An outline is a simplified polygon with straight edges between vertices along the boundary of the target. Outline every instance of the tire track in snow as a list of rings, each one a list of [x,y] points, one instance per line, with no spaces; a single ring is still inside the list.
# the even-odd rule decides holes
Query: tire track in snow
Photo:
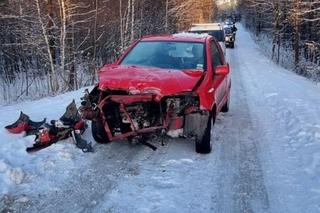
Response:
[[[247,97],[246,92],[243,86],[242,78],[242,74],[238,68],[240,66],[236,52],[236,49],[229,51],[229,56],[232,68],[232,85],[231,108],[229,113],[223,115],[219,118],[215,127],[215,147],[213,155],[217,155],[218,167],[213,170],[219,174],[215,177],[218,181],[218,192],[213,192],[213,209],[217,209],[217,212],[269,212],[269,203],[268,194],[264,182],[264,178],[259,156],[259,137],[256,133],[257,126],[253,126],[250,109],[247,103]]]
[[[235,134],[238,139],[239,145],[239,173],[235,175],[234,179],[235,181],[235,192],[234,196],[235,208],[239,212],[260,212],[267,211],[269,207],[269,203],[267,191],[264,182],[264,178],[259,156],[258,143],[259,138],[255,131],[257,127],[253,126],[252,119],[250,115],[250,108],[248,107],[246,94],[241,81],[241,73],[236,71],[234,80],[237,81],[236,86],[236,92],[235,96],[239,96],[236,99],[236,114],[242,115],[233,119],[233,125],[238,126],[238,132]]]

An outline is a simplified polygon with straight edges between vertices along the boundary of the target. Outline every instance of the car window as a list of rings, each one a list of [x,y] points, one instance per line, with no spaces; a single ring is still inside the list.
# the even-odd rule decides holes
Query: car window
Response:
[[[232,29],[228,27],[226,28],[224,28],[225,34],[232,34]]]
[[[222,65],[223,64],[221,59],[220,56],[218,48],[215,43],[216,42],[212,41],[211,46],[211,53],[212,61],[212,65],[214,69],[219,65]]]
[[[122,65],[129,65],[146,66],[162,68],[183,70],[188,69],[204,70],[204,44],[196,42],[188,42],[166,41],[142,41],[137,44],[121,62]]]
[[[216,31],[211,31],[210,30],[209,35],[211,35],[216,38],[219,42],[223,42],[224,40],[224,34],[223,30],[218,30]]]
[[[224,31],[222,30],[204,30],[200,31],[190,31],[193,33],[198,33],[200,34],[205,33],[210,35],[214,37],[220,42],[224,42]]]

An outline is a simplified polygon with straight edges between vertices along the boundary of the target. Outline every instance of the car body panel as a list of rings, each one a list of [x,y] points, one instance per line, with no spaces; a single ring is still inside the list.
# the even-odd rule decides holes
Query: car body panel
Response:
[[[153,92],[160,96],[171,95],[177,93],[192,91],[192,90],[202,75],[201,71],[193,70],[195,71],[189,70],[184,71],[178,70],[170,70],[151,67],[131,66],[115,65],[110,66],[106,66],[101,69],[99,73],[99,80],[100,78],[99,89],[102,90],[111,89],[124,90],[131,91],[136,94],[143,93]]]
[[[190,37],[186,35],[184,37],[184,34],[175,34],[173,35],[155,36],[147,36],[142,38],[141,41],[171,41],[188,42],[200,42],[202,43],[206,41],[206,37],[200,36],[196,36]]]

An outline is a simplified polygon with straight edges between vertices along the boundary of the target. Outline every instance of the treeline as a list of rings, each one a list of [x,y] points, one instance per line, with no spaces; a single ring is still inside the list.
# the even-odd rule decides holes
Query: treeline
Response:
[[[1,103],[7,103],[28,97],[40,97],[77,89],[82,86],[91,85],[97,81],[96,76],[97,71],[103,64],[113,62],[125,48],[134,40],[148,34],[160,34],[171,33],[187,29],[192,22],[205,22],[212,21],[216,8],[212,0],[89,0],[0,0],[0,99]]]
[[[296,72],[303,75],[316,80],[320,80],[320,0],[240,0],[240,7],[246,27],[248,28],[258,36],[268,35],[272,44],[271,48],[271,57],[278,63],[290,63]]]

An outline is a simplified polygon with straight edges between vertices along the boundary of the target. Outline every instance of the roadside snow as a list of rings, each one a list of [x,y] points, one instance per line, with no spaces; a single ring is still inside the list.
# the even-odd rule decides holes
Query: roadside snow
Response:
[[[15,105],[4,106],[0,107],[0,136],[1,140],[0,145],[0,197],[7,193],[27,194],[36,191],[39,193],[54,189],[59,185],[63,184],[65,180],[69,178],[71,170],[76,167],[75,161],[83,157],[81,150],[77,149],[71,140],[66,140],[53,145],[48,148],[32,154],[28,154],[25,150],[27,146],[31,146],[33,142],[34,136],[23,137],[23,134],[17,135],[10,134],[4,127],[9,124],[14,122],[19,116],[20,110],[29,115],[32,120],[39,121],[46,117],[48,121],[60,118],[64,112],[67,105],[74,99],[79,102],[83,89],[76,92],[73,92],[51,98],[47,98],[37,101],[20,103]]]

